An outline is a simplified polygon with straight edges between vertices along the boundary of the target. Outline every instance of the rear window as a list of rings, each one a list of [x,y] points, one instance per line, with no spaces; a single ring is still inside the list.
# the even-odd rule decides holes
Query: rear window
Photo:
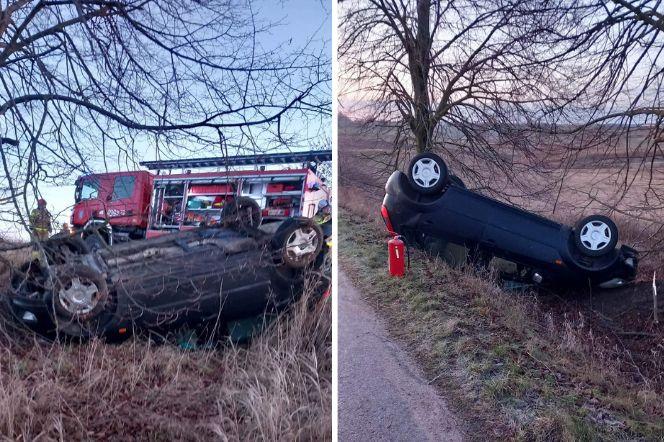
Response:
[[[113,194],[112,199],[115,200],[130,198],[133,194],[135,182],[135,176],[120,176],[115,178],[113,189]]]

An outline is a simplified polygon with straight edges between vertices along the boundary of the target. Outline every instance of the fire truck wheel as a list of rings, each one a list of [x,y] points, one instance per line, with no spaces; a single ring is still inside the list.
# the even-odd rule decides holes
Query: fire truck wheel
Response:
[[[292,218],[284,221],[275,234],[273,241],[273,245],[280,251],[282,261],[288,266],[294,268],[303,268],[313,263],[316,259],[322,248],[323,242],[323,233],[319,226],[314,223],[311,219],[305,218]]]
[[[252,227],[257,228],[259,227],[262,221],[262,216],[260,208],[258,204],[253,198],[247,197],[238,197],[226,204],[222,212],[222,218],[224,226]]]

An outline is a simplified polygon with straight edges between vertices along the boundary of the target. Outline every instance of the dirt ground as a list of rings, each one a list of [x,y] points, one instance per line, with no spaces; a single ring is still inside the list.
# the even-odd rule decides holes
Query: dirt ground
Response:
[[[340,268],[338,289],[339,303],[339,390],[338,412],[339,420],[339,439],[345,441],[377,441],[382,440],[405,441],[417,440],[444,441],[462,441],[462,435],[458,421],[436,390],[425,378],[412,358],[391,340],[382,321],[364,300]]]

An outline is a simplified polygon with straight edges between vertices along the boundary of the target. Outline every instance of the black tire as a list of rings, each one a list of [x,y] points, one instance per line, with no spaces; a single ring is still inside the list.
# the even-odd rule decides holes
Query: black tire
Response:
[[[89,248],[81,238],[71,236],[47,241],[42,244],[49,264],[56,265],[65,264],[74,255],[80,255],[89,253]]]
[[[16,296],[29,296],[36,292],[42,292],[46,290],[47,282],[47,275],[43,272],[38,260],[34,260],[22,264],[17,268],[12,267],[10,270],[10,285],[12,294]]]
[[[262,215],[261,210],[257,202],[253,199],[249,197],[238,197],[224,205],[222,212],[222,222],[224,226],[229,227],[233,226],[240,227],[247,227],[258,228],[262,221]]]
[[[272,240],[272,245],[274,249],[279,251],[281,260],[286,266],[293,268],[304,268],[311,264],[315,261],[323,246],[323,233],[319,226],[310,219],[306,218],[290,218],[283,222],[276,232]],[[312,243],[295,244],[297,231],[310,236],[313,232]],[[309,249],[304,255],[298,255],[302,250],[305,245]]]
[[[449,180],[448,170],[444,161],[438,155],[427,152],[419,154],[412,158],[408,168],[407,176],[412,187],[418,192],[425,195],[431,195],[440,193]],[[425,165],[432,168],[427,170],[421,169]],[[426,176],[431,176],[431,179],[427,180]],[[423,178],[422,174],[425,174]]]
[[[450,183],[455,186],[458,187],[465,189],[467,189],[466,185],[465,184],[462,180],[462,179],[455,175],[450,175],[449,178]]]
[[[38,261],[28,261],[17,268],[11,267],[10,289],[4,298],[6,308],[19,327],[23,327],[48,339],[54,339],[54,325],[49,317],[44,317],[38,312],[34,312],[19,305],[22,299],[31,299],[37,292],[41,298],[45,290],[47,290],[48,280],[48,275],[43,270]],[[37,320],[33,322],[24,320],[23,316],[28,310],[35,316]],[[19,301],[18,306],[13,300]]]
[[[87,338],[95,334],[99,328],[96,320],[104,311],[109,303],[110,297],[109,290],[104,275],[84,265],[76,264],[64,266],[58,270],[55,279],[52,299],[53,307],[51,312],[53,321],[60,332],[75,338]],[[75,313],[68,309],[65,301],[66,297],[60,295],[62,290],[67,290],[76,277],[87,285],[94,284],[97,289],[95,296],[95,306],[90,311]]]
[[[573,234],[575,243],[580,252],[585,255],[591,257],[596,257],[603,256],[614,250],[618,240],[618,229],[614,222],[608,217],[601,215],[591,215],[580,220],[575,226]]]

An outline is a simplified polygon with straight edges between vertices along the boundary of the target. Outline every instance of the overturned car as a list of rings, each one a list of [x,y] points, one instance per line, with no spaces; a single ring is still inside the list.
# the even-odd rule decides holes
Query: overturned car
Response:
[[[322,232],[309,218],[292,218],[260,227],[260,212],[249,215],[249,223],[242,222],[218,228],[204,228],[92,250],[76,237],[55,238],[40,245],[41,256],[12,271],[11,287],[7,302],[12,313],[18,321],[47,336],[62,335],[79,338],[98,336],[121,338],[139,330],[166,331],[181,327],[209,327],[216,329],[232,321],[251,317],[286,306],[301,294],[307,270],[321,261],[324,246]]]
[[[436,154],[424,153],[413,157],[406,174],[396,170],[388,179],[381,212],[389,232],[403,236],[407,242],[426,248],[440,240],[464,246],[470,251],[469,255],[485,261],[497,257],[515,263],[517,270],[513,276],[517,279],[554,285],[592,284],[605,288],[622,286],[635,278],[638,262],[638,252],[625,244],[618,247],[618,230],[614,222],[606,216],[594,215],[583,218],[573,228],[485,196],[467,189],[459,178],[449,174],[445,162]]]

